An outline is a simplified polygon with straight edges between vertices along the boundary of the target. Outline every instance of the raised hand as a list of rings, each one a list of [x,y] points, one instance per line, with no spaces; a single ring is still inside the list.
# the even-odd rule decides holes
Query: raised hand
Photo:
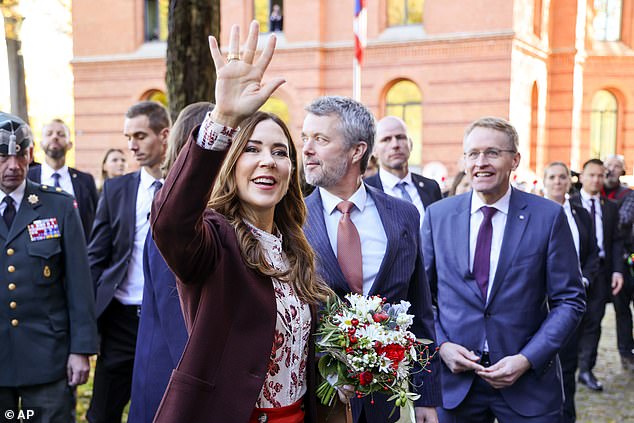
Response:
[[[282,78],[274,78],[263,84],[262,78],[272,58],[276,42],[275,34],[270,35],[267,43],[260,57],[254,62],[259,32],[259,25],[256,21],[252,21],[244,50],[240,53],[240,31],[238,25],[233,25],[230,34],[229,53],[226,60],[220,52],[217,41],[214,37],[210,36],[209,41],[211,54],[216,70],[217,79],[215,88],[216,106],[212,114],[213,120],[226,126],[235,127],[244,119],[259,109],[279,86],[286,81]]]

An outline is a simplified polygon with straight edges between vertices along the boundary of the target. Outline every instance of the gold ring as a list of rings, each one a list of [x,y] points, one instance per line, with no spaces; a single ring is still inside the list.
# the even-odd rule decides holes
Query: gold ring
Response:
[[[236,60],[240,60],[240,56],[239,53],[229,53],[227,56],[227,61],[230,62]]]

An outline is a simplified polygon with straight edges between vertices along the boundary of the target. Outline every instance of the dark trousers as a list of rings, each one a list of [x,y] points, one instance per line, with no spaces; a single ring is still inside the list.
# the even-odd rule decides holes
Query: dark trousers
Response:
[[[74,423],[72,404],[74,404],[72,391],[66,378],[57,381],[38,385],[18,387],[0,387],[0,422],[18,422],[20,408],[25,422],[44,423]],[[18,406],[21,399],[21,407]]]
[[[634,279],[628,270],[624,275],[624,285],[620,292],[615,296],[613,296],[613,302],[615,311],[617,338],[617,345],[619,352],[622,356],[627,355],[631,356],[633,352],[634,348],[633,326],[631,304],[634,303]]]
[[[138,306],[125,306],[114,298],[98,321],[101,338],[101,345],[100,352],[96,365],[92,399],[87,415],[87,420],[91,423],[121,423],[123,410],[130,399],[133,367],[139,319]]]
[[[601,332],[601,322],[605,313],[605,308],[610,288],[611,275],[605,267],[602,265],[600,271],[595,279],[591,283],[587,290],[586,311],[582,319],[580,329],[581,334],[579,344],[578,366],[580,371],[589,371],[593,369],[596,363],[597,353]]]
[[[563,413],[561,423],[571,423],[576,421],[575,398],[576,387],[575,374],[577,369],[578,361],[579,331],[578,327],[573,334],[562,348],[559,353],[562,370],[562,375],[564,391],[564,400]]]
[[[437,408],[440,423],[493,423],[495,418],[500,423],[560,423],[561,415],[561,410],[555,411],[546,415],[531,417],[522,416],[514,412],[508,405],[499,391],[493,388],[486,382],[479,377],[475,377],[474,381],[464,401],[455,409],[449,410],[441,408]]]

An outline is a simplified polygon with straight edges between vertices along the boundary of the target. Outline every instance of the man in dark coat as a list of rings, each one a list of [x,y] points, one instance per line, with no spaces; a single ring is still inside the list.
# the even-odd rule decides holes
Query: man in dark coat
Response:
[[[41,146],[46,155],[43,163],[29,168],[27,177],[34,182],[61,189],[74,196],[76,200],[86,241],[88,243],[98,200],[97,190],[93,176],[89,174],[67,166],[66,161],[66,155],[71,149],[73,144],[70,140],[70,132],[68,127],[62,120],[54,119],[43,127],[42,133]]]
[[[27,168],[33,152],[31,130],[19,117],[0,112],[0,242],[3,248],[0,258],[3,286],[0,293],[0,409],[14,413],[17,420],[19,403],[26,418],[30,416],[40,422],[73,422],[73,395],[70,387],[85,383],[89,374],[89,356],[96,353],[98,344],[94,302],[85,242],[80,220],[72,197],[58,188],[41,186],[26,179]]]

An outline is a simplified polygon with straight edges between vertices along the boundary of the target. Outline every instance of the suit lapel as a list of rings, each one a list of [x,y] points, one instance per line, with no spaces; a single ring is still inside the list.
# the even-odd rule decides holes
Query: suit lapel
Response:
[[[526,210],[527,204],[521,196],[519,192],[512,188],[509,208],[509,212],[507,218],[497,267],[493,284],[487,303],[487,307],[493,301],[496,294],[499,290],[505,278],[507,272],[519,247],[520,241],[527,225],[530,219],[530,213]]]
[[[69,172],[71,179],[72,186],[74,191],[75,197],[79,204],[83,204],[82,197],[84,193],[82,184],[80,183],[77,172],[76,173],[75,169],[69,168]]]
[[[305,232],[310,244],[316,252],[317,258],[321,263],[321,267],[325,274],[322,275],[325,280],[331,287],[335,288],[334,284],[340,289],[347,292],[349,289],[331,245],[328,235],[323,213],[323,203],[318,189],[315,189],[306,199],[308,214]]]
[[[482,297],[476,281],[470,270],[469,264],[470,250],[470,241],[471,195],[465,195],[461,197],[462,202],[456,209],[454,218],[452,220],[452,235],[451,240],[447,240],[447,242],[453,243],[456,254],[456,259],[458,266],[459,273],[464,276],[464,280],[467,285],[474,295],[481,299]]]
[[[425,184],[422,178],[418,175],[412,173],[412,179],[414,183],[422,202],[425,209],[430,205],[432,201],[431,197],[425,188]]]
[[[382,261],[375,279],[370,290],[369,295],[373,295],[380,291],[381,286],[383,285],[388,277],[398,250],[400,236],[403,229],[399,223],[401,217],[396,212],[391,203],[377,200],[375,188],[369,187],[366,183],[366,188],[367,192],[373,199],[381,220],[386,235],[387,241],[386,250]]]
[[[26,226],[41,215],[35,210],[42,204],[38,201],[32,204],[28,201],[29,195],[36,195],[36,186],[27,180],[24,196],[20,204],[20,206],[11,228],[6,237],[6,243],[10,242],[19,235],[22,231],[26,230]],[[2,225],[4,230],[6,231],[6,226]]]
[[[135,175],[128,180],[126,188],[123,193],[125,198],[120,204],[120,210],[122,210],[122,216],[125,216],[124,222],[129,225],[130,231],[130,246],[134,247],[136,216],[137,194],[140,183],[140,171],[137,171]],[[130,204],[134,205],[131,208]]]

